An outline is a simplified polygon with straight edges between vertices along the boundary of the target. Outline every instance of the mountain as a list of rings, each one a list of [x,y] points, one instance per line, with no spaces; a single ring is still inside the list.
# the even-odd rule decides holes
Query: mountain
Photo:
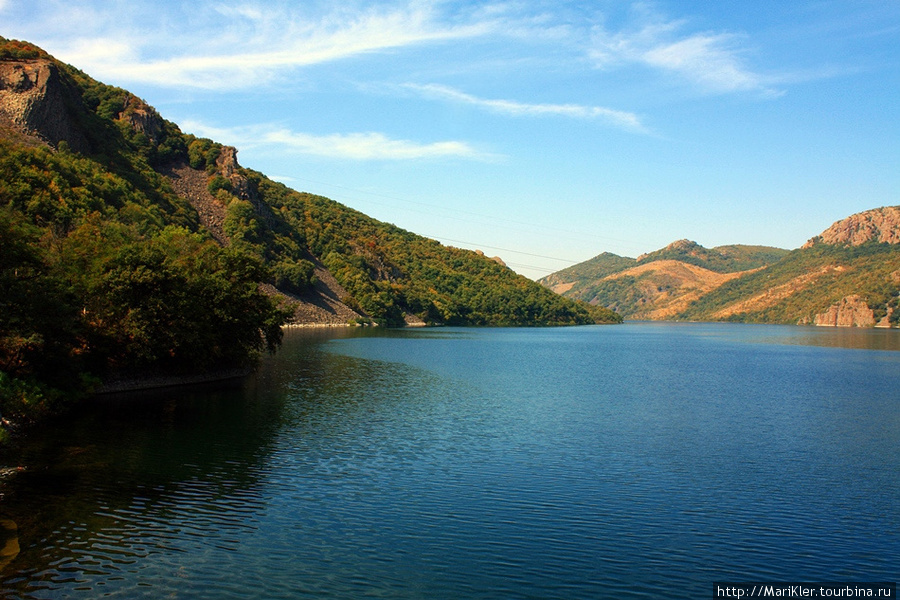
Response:
[[[771,264],[787,254],[786,250],[762,246],[725,246],[708,249],[690,240],[678,240],[664,248],[634,259],[606,253],[543,278],[539,282],[558,293],[590,303],[612,308],[628,319],[662,319],[674,317],[702,296],[744,272]]]
[[[637,260],[637,264],[647,264],[652,262],[666,259],[678,261],[694,265],[718,273],[734,273],[759,268],[775,262],[785,256],[788,251],[782,249],[764,246],[729,245],[707,249],[695,242],[684,239],[672,243],[660,250],[639,256]]]
[[[588,274],[597,271],[591,260],[547,277],[540,282],[567,295],[616,309],[627,318],[802,324],[830,326],[897,327],[900,317],[900,207],[883,207],[856,214],[838,221],[797,250],[789,251],[758,246],[723,246],[709,250],[683,239],[661,250],[641,256],[630,266],[592,278]],[[615,261],[607,254],[603,264],[612,265]]]
[[[623,257],[606,252],[591,259],[552,274],[538,280],[538,282],[558,293],[585,300],[590,301],[590,294],[584,292],[585,288],[594,282],[614,273],[621,271],[635,265],[637,261],[633,258]]]
[[[897,327],[900,314],[900,207],[884,207],[859,213],[838,221],[798,249],[791,252],[781,260],[757,272],[749,273],[718,288],[678,315],[683,319],[810,324],[833,326]]]
[[[826,244],[840,246],[857,246],[874,242],[892,244],[900,244],[900,207],[893,206],[864,211],[838,221],[823,232],[808,241],[802,248],[809,248],[819,244]]]
[[[125,90],[101,83],[31,44],[0,38],[0,411],[3,417],[44,411],[103,380],[140,375],[166,375],[245,367],[258,351],[278,346],[282,324],[344,324],[565,325],[622,320],[609,310],[563,298],[478,252],[450,247],[374,219],[324,197],[295,191],[239,164],[236,149],[184,133],[144,101]]]

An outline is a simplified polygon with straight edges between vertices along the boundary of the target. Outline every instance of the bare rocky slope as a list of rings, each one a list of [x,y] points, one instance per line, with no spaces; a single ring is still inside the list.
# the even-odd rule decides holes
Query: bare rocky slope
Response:
[[[309,253],[306,258],[315,264],[315,282],[311,290],[299,295],[279,291],[270,285],[263,286],[268,293],[281,296],[293,309],[293,316],[289,324],[296,326],[343,326],[365,316],[349,307],[340,299],[348,296],[347,292],[321,262]],[[226,216],[226,206],[208,190],[209,176],[208,172],[193,168],[183,163],[177,163],[163,170],[163,174],[168,178],[176,192],[188,201],[197,212],[201,222],[219,243],[228,246],[231,242],[223,227]],[[252,198],[251,188],[237,170],[236,152],[234,148],[226,147],[217,160],[217,173],[228,177],[235,189],[248,200]],[[260,211],[266,208],[257,201]]]

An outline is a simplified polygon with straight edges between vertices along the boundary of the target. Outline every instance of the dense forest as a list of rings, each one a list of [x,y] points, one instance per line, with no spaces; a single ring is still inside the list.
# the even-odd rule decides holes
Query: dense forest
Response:
[[[0,412],[4,421],[29,421],[95,389],[101,381],[113,376],[189,372],[250,366],[259,352],[278,347],[282,325],[294,318],[291,304],[314,290],[316,264],[327,269],[347,292],[340,300],[357,312],[360,322],[389,326],[402,326],[410,315],[427,324],[474,325],[564,325],[621,321],[612,311],[563,298],[476,252],[452,248],[378,221],[324,197],[298,192],[225,159],[229,148],[185,133],[128,91],[100,83],[74,67],[60,63],[30,43],[0,39],[0,66],[11,79],[0,87],[0,137]],[[219,232],[208,229],[189,200],[176,193],[167,174],[175,166],[203,174],[206,191],[225,215]],[[29,88],[31,113],[16,114],[1,103],[27,84],[21,73],[41,70],[46,89]],[[36,102],[51,113],[46,128],[34,118]]]
[[[37,417],[95,386],[101,378],[115,373],[182,372],[247,365],[258,350],[277,347],[287,312],[259,290],[259,282],[271,277],[261,259],[238,248],[223,248],[200,230],[189,206],[165,188],[144,157],[110,129],[111,138],[121,144],[106,163],[61,149],[19,146],[0,139],[0,359],[0,409],[5,420]]]

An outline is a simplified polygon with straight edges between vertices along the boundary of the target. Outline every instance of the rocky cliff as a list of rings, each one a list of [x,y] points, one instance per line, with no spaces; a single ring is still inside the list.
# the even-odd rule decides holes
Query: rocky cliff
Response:
[[[889,206],[861,212],[836,222],[819,235],[809,240],[802,248],[808,248],[818,244],[842,245],[847,246],[858,246],[871,241],[893,244],[900,244],[900,206]]]
[[[31,59],[27,60],[0,61],[0,118],[20,128],[24,132],[37,137],[54,147],[65,140],[74,151],[85,152],[89,150],[89,143],[77,126],[77,113],[85,109],[74,101],[75,95],[67,92],[58,68],[50,59]]]
[[[818,326],[845,327],[872,327],[876,325],[874,312],[863,298],[858,295],[853,295],[843,298],[840,302],[833,305],[826,311],[815,316],[814,324]]]

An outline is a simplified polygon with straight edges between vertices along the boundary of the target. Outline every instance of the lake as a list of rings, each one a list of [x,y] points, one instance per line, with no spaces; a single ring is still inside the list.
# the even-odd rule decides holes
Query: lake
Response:
[[[279,354],[265,358],[258,372],[243,382],[212,388],[172,390],[91,402],[76,415],[48,424],[2,462],[0,580],[3,598],[566,598],[712,598],[713,581],[864,582],[897,581],[900,565],[900,331],[719,324],[632,323],[620,326],[535,329],[289,330]]]

